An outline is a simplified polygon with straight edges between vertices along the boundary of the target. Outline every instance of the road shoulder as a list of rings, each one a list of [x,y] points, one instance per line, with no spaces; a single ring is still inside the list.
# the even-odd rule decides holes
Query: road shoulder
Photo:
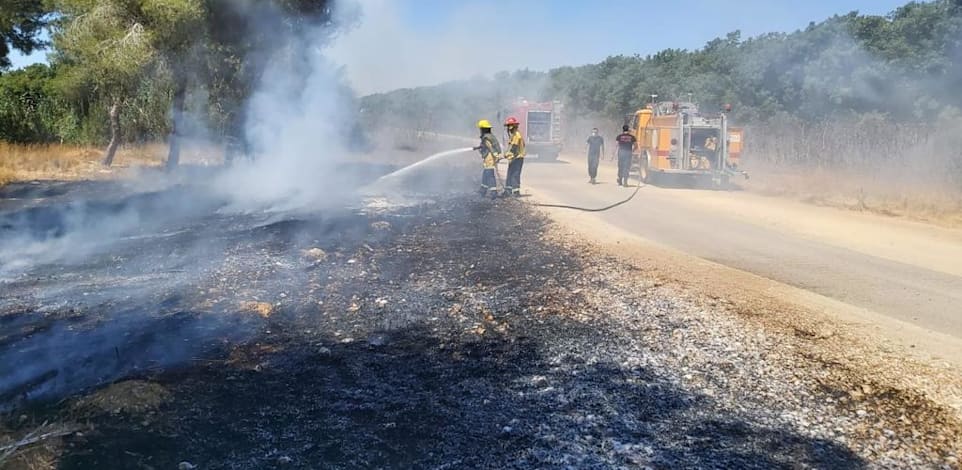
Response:
[[[710,308],[737,318],[748,326],[791,338],[796,354],[828,365],[850,378],[853,384],[868,380],[886,386],[920,393],[940,404],[952,408],[957,416],[962,415],[962,342],[952,337],[922,328],[752,274],[688,255],[627,232],[589,214],[561,209],[544,209],[545,213],[558,224],[548,236],[582,244],[584,248],[603,256],[616,256],[638,267],[641,276],[675,288],[677,295],[687,297]],[[556,203],[535,191],[532,202]]]

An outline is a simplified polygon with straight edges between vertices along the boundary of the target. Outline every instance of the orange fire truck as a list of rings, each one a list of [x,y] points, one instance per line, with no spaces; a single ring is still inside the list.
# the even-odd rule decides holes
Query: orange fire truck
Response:
[[[635,112],[630,121],[631,130],[638,142],[638,150],[634,161],[639,175],[644,183],[665,181],[671,178],[689,178],[701,182],[709,182],[718,188],[727,186],[731,176],[740,175],[747,177],[747,173],[737,170],[743,143],[743,132],[741,128],[729,127],[727,113],[730,107],[716,114],[702,114],[694,103],[660,102]]]

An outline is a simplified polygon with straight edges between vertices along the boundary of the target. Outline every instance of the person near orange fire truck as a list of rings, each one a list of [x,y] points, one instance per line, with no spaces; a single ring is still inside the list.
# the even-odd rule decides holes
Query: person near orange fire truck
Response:
[[[628,179],[634,151],[637,146],[637,138],[629,132],[629,126],[624,124],[622,134],[618,135],[616,139],[617,146],[618,168],[618,182],[619,186],[628,186]]]
[[[521,176],[525,155],[526,157],[525,142],[523,136],[519,129],[519,121],[514,117],[508,117],[505,122],[505,126],[507,131],[507,150],[504,155],[509,162],[504,190],[504,197],[512,196],[520,197]]]
[[[715,136],[710,136],[705,140],[704,146],[709,164],[704,166],[708,168],[712,168],[716,167],[718,159],[718,140]]]
[[[596,180],[599,163],[601,157],[605,152],[605,147],[604,138],[599,135],[598,128],[593,128],[591,134],[586,141],[589,182],[591,184],[596,184]]]
[[[497,161],[501,158],[501,147],[496,137],[493,133],[491,124],[488,120],[482,119],[477,124],[480,131],[480,145],[475,147],[474,150],[479,151],[482,159],[483,167],[481,186],[479,192],[482,196],[487,196],[492,198],[496,198],[498,189],[497,185],[496,170]]]

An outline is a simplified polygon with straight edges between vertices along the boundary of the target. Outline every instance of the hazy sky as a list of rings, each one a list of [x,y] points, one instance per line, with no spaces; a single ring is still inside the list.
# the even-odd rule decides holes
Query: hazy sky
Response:
[[[331,50],[332,58],[346,66],[348,75],[360,93],[366,93],[433,83],[503,70],[526,68],[543,70],[560,65],[578,65],[595,62],[614,54],[649,54],[668,48],[698,49],[712,39],[740,29],[744,37],[775,31],[793,31],[831,16],[857,10],[863,13],[885,14],[908,1],[904,0],[685,0],[674,2],[656,2],[648,0],[564,1],[559,0],[487,1],[411,0],[361,0],[365,16],[360,27],[344,36]]]
[[[344,67],[355,88],[362,94],[405,87],[438,83],[443,81],[523,68],[543,70],[560,65],[579,65],[597,61],[614,54],[649,54],[668,48],[697,49],[710,40],[739,29],[745,37],[776,31],[791,31],[803,28],[810,22],[855,10],[869,14],[886,14],[907,0],[684,0],[676,2],[656,2],[641,0],[568,1],[564,0],[528,0],[511,2],[503,0],[359,0],[364,11],[361,25],[341,37],[330,49],[329,55]],[[42,52],[29,57],[12,54],[15,67],[42,60],[46,54]]]

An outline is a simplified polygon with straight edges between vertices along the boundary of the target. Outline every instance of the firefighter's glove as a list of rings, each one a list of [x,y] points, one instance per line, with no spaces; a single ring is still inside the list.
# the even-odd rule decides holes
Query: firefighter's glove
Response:
[[[473,147],[472,150],[477,151],[478,151],[483,147],[479,146],[475,146],[477,147]]]

